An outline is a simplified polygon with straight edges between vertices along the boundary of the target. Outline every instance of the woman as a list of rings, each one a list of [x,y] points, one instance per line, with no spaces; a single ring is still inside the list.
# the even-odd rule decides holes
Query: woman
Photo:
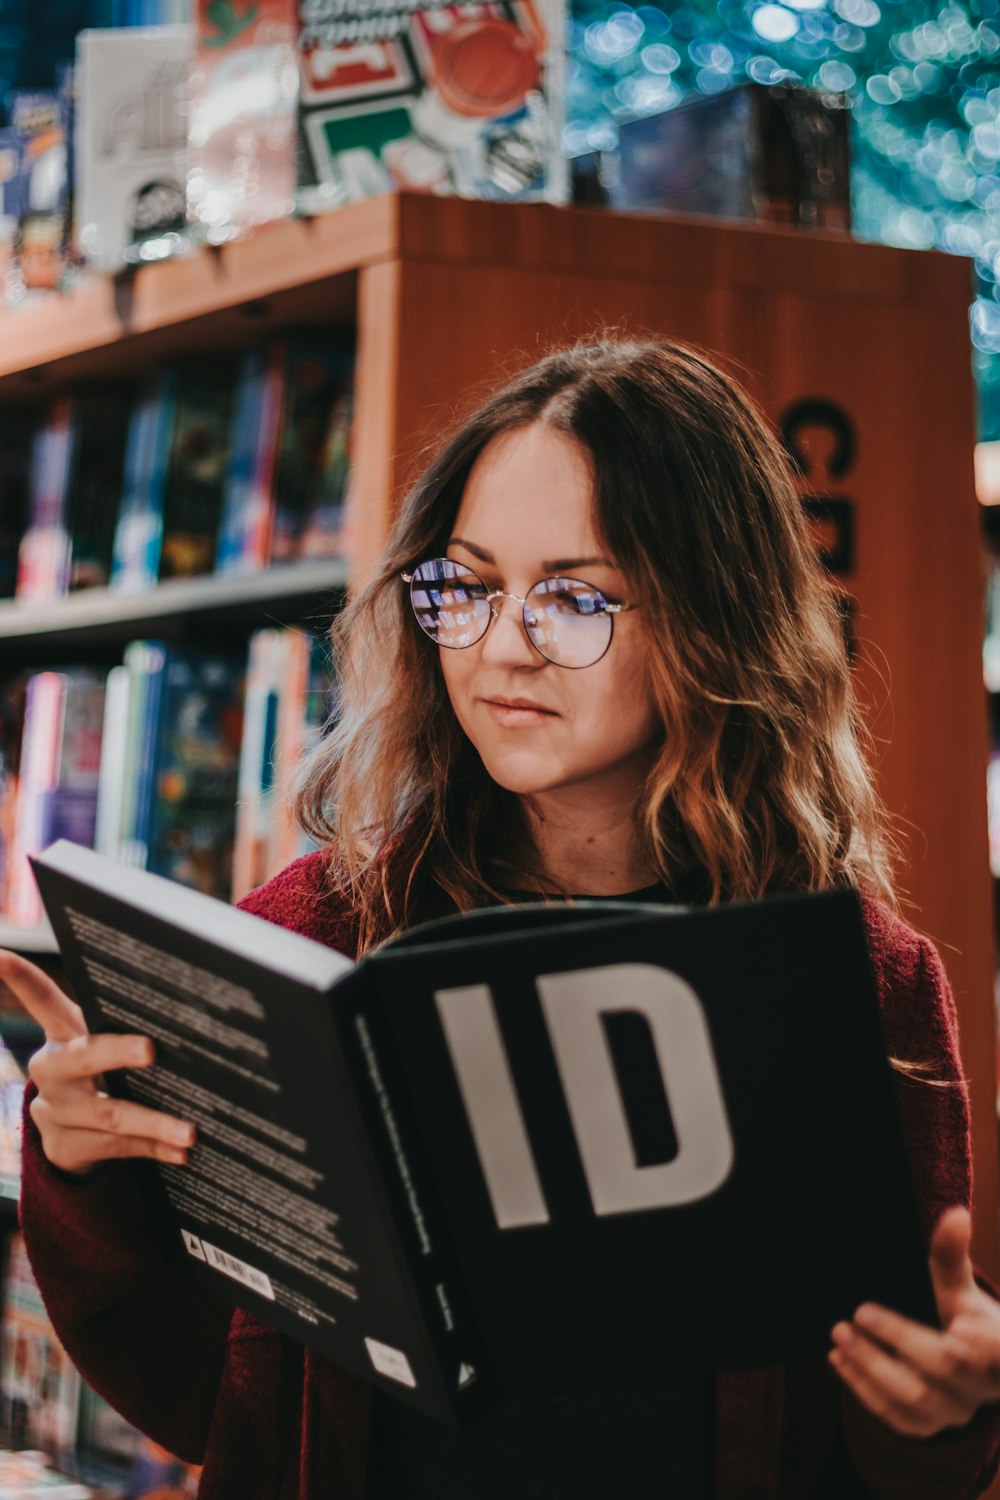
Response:
[[[673,1381],[613,1396],[510,1403],[460,1435],[380,1400],[317,1356],[194,1290],[171,1253],[149,1164],[126,1157],[183,1162],[194,1137],[188,1125],[100,1093],[101,1070],[151,1061],[151,1043],[139,1037],[85,1036],[79,1013],[35,968],[9,955],[2,972],[46,1030],[47,1043],[32,1061],[22,1214],[28,1248],[60,1337],[93,1384],[166,1447],[205,1464],[205,1497],[368,1497],[619,1496],[958,1497],[979,1494],[997,1465],[1000,1310],[974,1282],[968,1257],[969,1143],[951,999],[935,950],[894,915],[886,843],[858,740],[845,651],[780,449],[746,396],[698,353],[672,344],[606,343],[554,354],[523,374],[474,415],[440,453],[408,498],[377,577],[339,621],[344,711],[306,769],[299,815],[323,846],[244,900],[247,910],[355,953],[428,916],[529,897],[588,895],[715,901],[855,882],[862,890],[875,969],[928,1236],[943,1331],[931,1331],[870,1306],[834,1331],[829,1365]]]

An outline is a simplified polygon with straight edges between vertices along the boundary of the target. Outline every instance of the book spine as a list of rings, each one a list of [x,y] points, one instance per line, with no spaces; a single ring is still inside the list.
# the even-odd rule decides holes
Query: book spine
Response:
[[[253,481],[264,400],[264,387],[267,375],[266,350],[254,349],[244,356],[237,379],[232,442],[215,557],[215,572],[222,574],[245,571],[253,562],[247,555],[245,536],[249,514],[253,504]]]
[[[248,527],[245,534],[245,552],[254,567],[266,567],[272,560],[276,505],[276,477],[280,437],[287,397],[286,362],[286,345],[280,343],[270,346],[256,453]]]
[[[126,452],[123,492],[114,541],[110,587],[127,592],[144,592],[155,585],[162,532],[162,496],[154,494],[154,463],[157,429],[161,422],[161,408],[164,396],[161,381],[155,380],[147,385],[138,402],[130,424]]]
[[[479,1342],[465,1306],[459,1276],[427,1178],[421,1169],[419,1143],[377,997],[377,981],[369,970],[368,983],[344,986],[342,999],[334,991],[334,1009],[343,1048],[398,1240],[415,1312],[419,1315],[433,1353],[441,1388],[440,1399],[454,1422],[474,1417],[489,1399],[488,1380],[480,1359]]]
[[[280,632],[269,629],[254,632],[249,645],[242,737],[239,766],[236,835],[234,851],[232,900],[237,901],[267,878],[266,860],[270,802],[269,794],[273,781],[274,740],[277,698],[281,680],[276,682],[275,663],[280,661],[278,654]]]
[[[111,668],[107,679],[95,826],[95,851],[112,858],[117,857],[123,807],[128,733],[128,715],[131,675],[126,665]]]

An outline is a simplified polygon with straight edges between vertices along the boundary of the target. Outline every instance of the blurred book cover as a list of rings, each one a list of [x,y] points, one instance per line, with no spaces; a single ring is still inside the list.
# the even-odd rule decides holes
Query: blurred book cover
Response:
[[[142,248],[156,242],[156,255],[181,248],[186,234],[187,114],[194,31],[190,25],[91,29],[80,33],[77,40],[77,108],[75,134],[75,240],[80,255],[91,265],[111,270],[143,258]]]
[[[847,97],[785,85],[769,87],[750,83],[724,93],[692,100],[673,109],[621,125],[617,152],[605,154],[600,176],[613,209],[646,212],[666,211],[797,224],[802,227],[851,228],[849,114]]]
[[[18,248],[16,269],[18,281],[7,288],[13,301],[22,294],[56,291],[61,283],[69,192],[68,139],[72,91],[64,76],[60,76],[60,88],[47,91],[15,90],[9,97],[9,115],[18,154],[17,179]]]
[[[399,188],[501,200],[538,199],[560,202],[566,198],[565,166],[561,150],[563,9],[558,0],[507,0],[496,4],[448,5],[400,3],[375,8],[360,0],[302,0],[298,41],[301,85],[299,132],[299,205],[310,213]]]
[[[209,240],[218,243],[241,230],[292,215],[295,205],[295,140],[298,82],[295,49],[296,28],[294,0],[196,0],[197,38],[191,88],[190,148],[192,165],[188,182],[188,209],[191,220]]]

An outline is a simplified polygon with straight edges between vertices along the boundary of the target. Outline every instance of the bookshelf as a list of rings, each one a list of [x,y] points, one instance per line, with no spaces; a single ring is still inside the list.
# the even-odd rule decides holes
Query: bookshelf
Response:
[[[241,583],[209,579],[162,587],[143,601],[81,596],[40,610],[0,609],[0,652],[29,664],[60,652],[77,660],[133,631],[262,623],[273,614],[299,618],[365,578],[376,561],[396,504],[433,438],[485,393],[548,347],[602,332],[671,335],[711,349],[750,387],[775,422],[787,419],[806,471],[803,485],[818,494],[850,542],[837,584],[852,602],[859,686],[876,744],[880,791],[907,838],[901,882],[905,915],[940,943],[955,988],[973,1104],[978,1260],[990,1272],[1000,1270],[992,934],[984,793],[987,738],[981,671],[981,569],[973,469],[973,401],[967,330],[970,270],[962,258],[856,243],[843,234],[786,228],[400,195],[371,200],[316,219],[273,226],[242,242],[83,285],[67,300],[29,307],[9,319],[0,355],[0,404],[31,405],[93,378],[138,377],[160,362],[196,351],[246,348],[292,327],[325,327],[353,337],[357,355],[349,561],[316,578],[257,575]],[[850,463],[837,448],[849,429]]]

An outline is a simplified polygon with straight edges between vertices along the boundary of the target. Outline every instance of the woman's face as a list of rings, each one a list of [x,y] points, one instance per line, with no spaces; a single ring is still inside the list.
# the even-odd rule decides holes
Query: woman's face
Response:
[[[527,639],[520,605],[507,599],[495,601],[501,612],[478,643],[463,649],[440,649],[439,656],[454,713],[495,781],[515,794],[536,795],[577,787],[587,795],[635,795],[662,732],[650,685],[642,608],[615,615],[610,648],[596,664],[574,670],[547,661]],[[485,448],[470,473],[446,556],[473,568],[487,585],[523,598],[535,583],[556,573],[596,585],[611,601],[634,602],[634,589],[594,533],[591,471],[585,452],[573,439],[542,424],[499,435]]]

